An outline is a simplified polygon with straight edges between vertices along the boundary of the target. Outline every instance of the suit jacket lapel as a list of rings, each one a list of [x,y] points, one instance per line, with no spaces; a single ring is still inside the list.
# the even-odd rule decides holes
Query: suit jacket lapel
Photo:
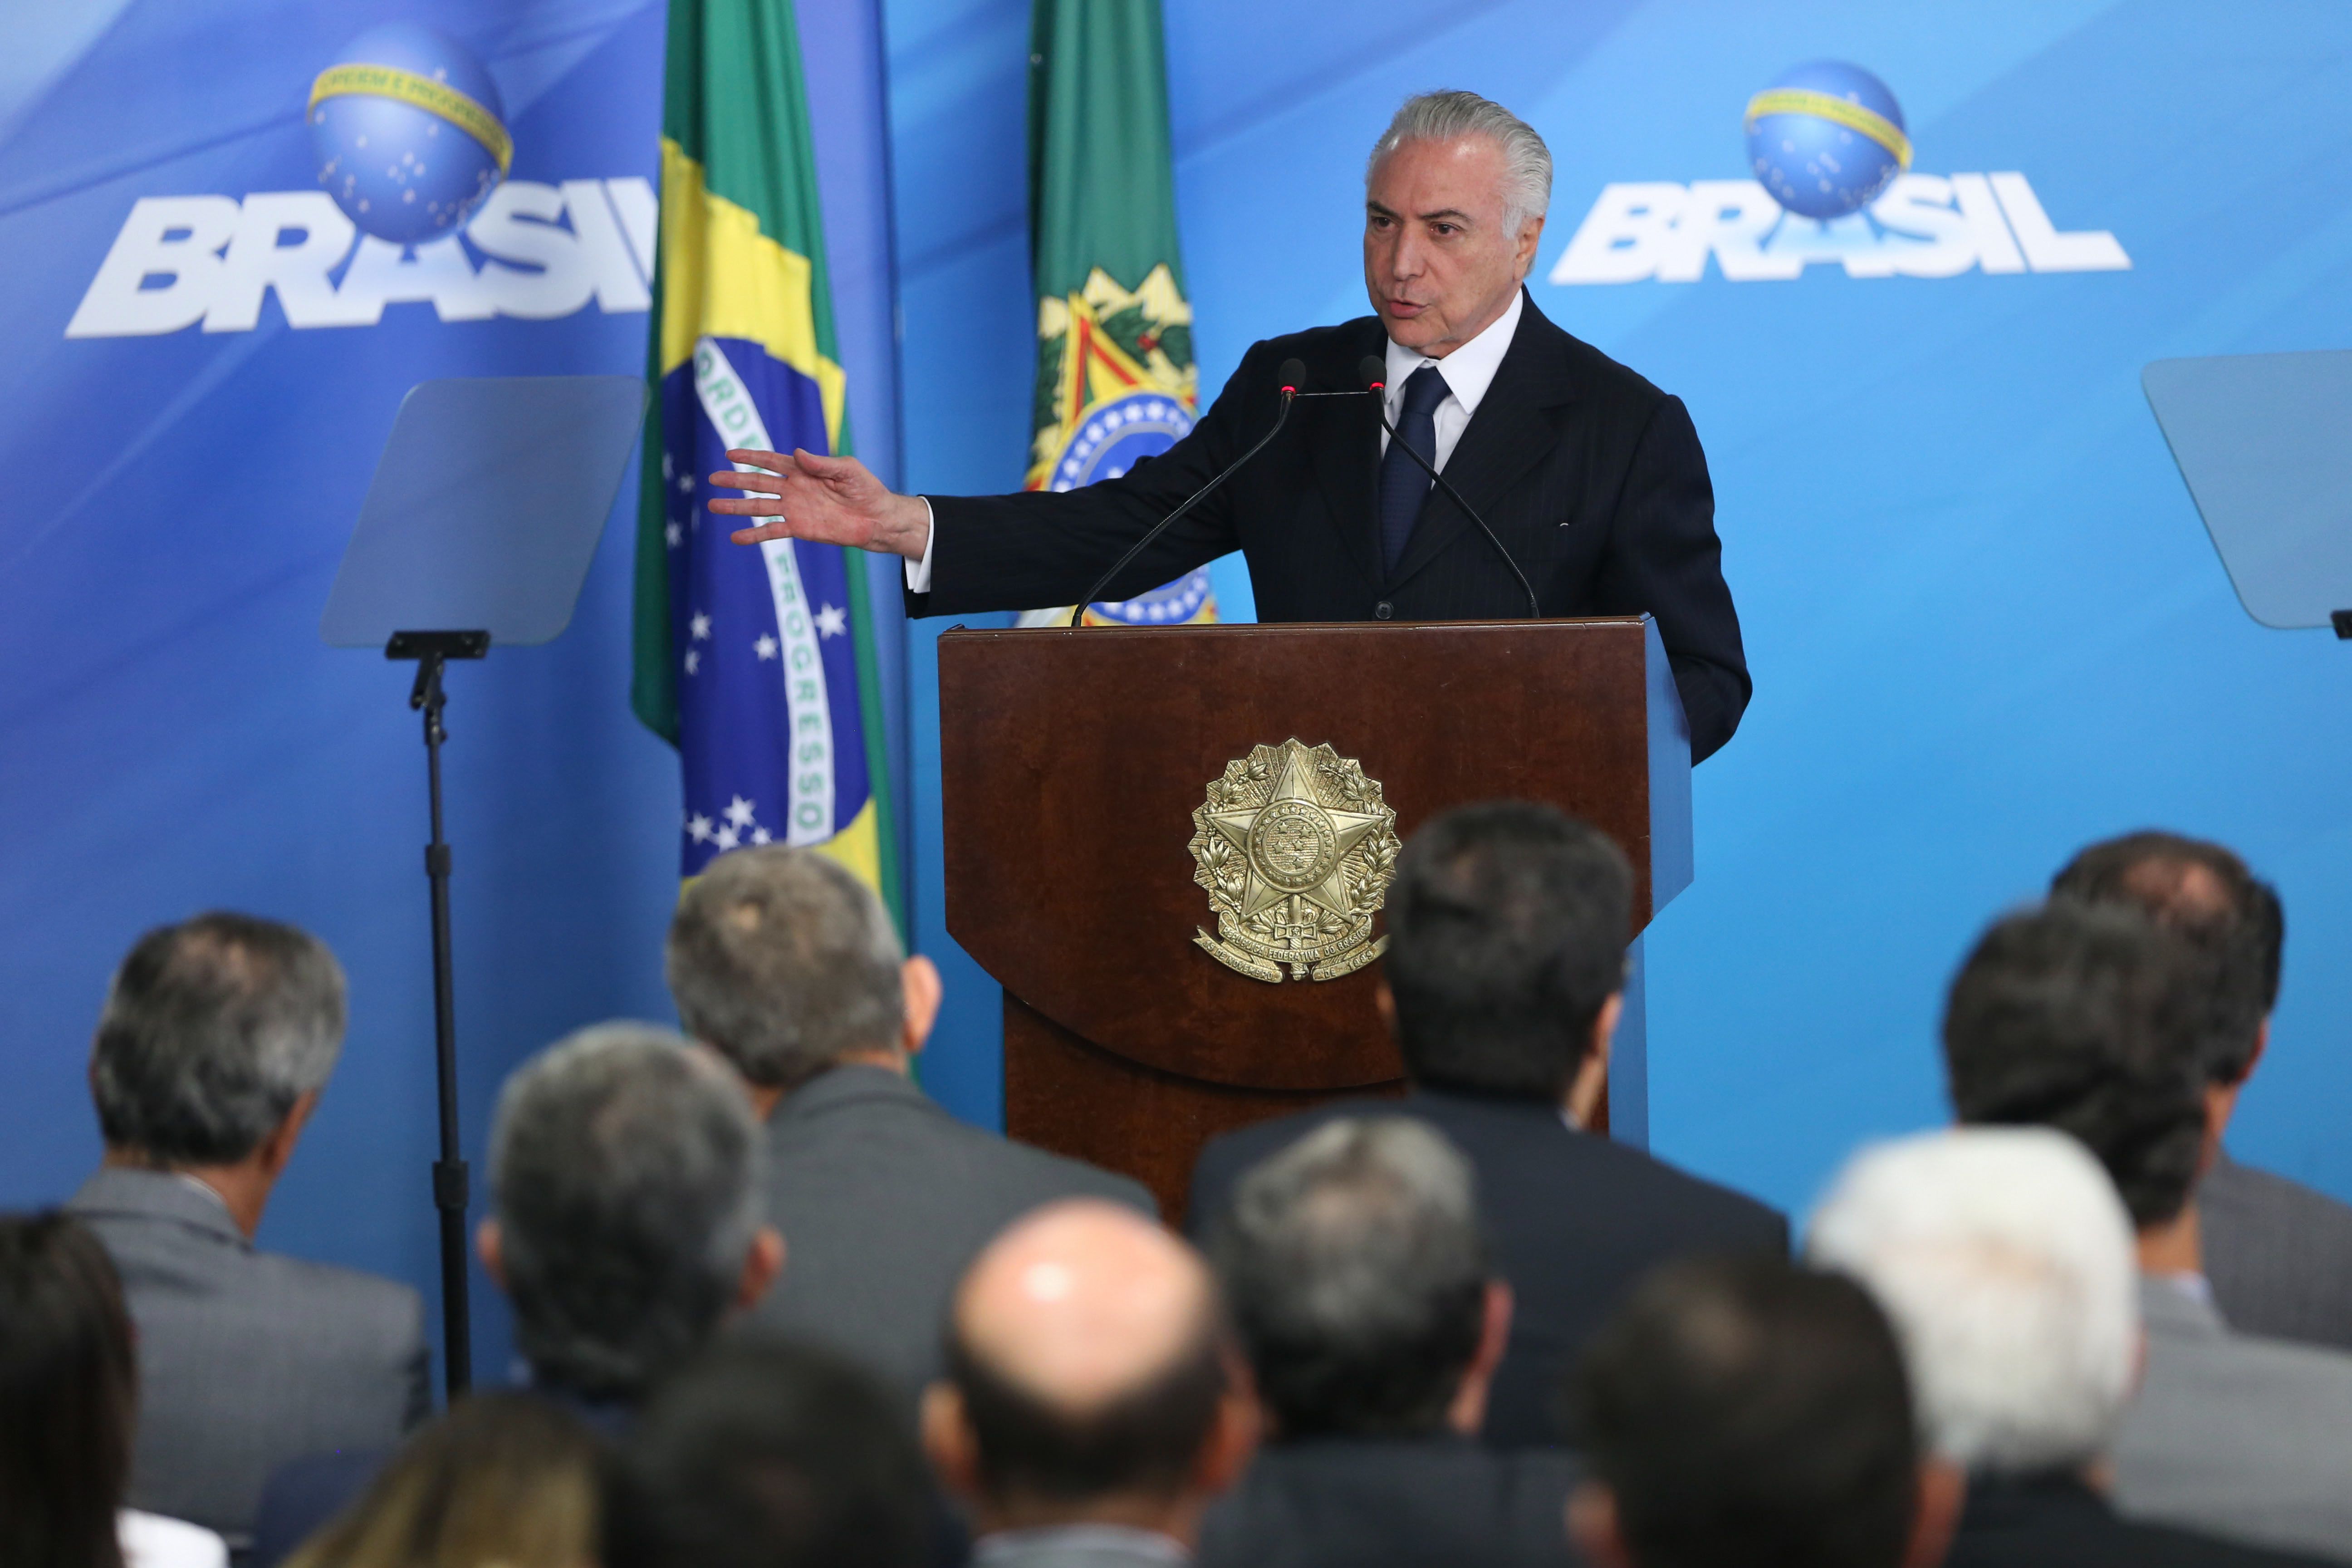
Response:
[[[1380,457],[1380,423],[1373,398],[1318,398],[1297,405],[1292,416],[1310,421],[1312,460],[1328,522],[1336,531],[1343,552],[1364,574],[1368,588],[1378,592],[1384,579],[1377,509],[1377,472]],[[1309,367],[1309,388],[1318,391],[1349,391],[1359,385],[1355,367],[1365,355],[1382,352],[1386,338],[1377,318],[1368,318],[1338,335],[1334,354]]]
[[[1559,330],[1540,314],[1530,299],[1525,301],[1514,339],[1476,411],[1442,468],[1444,477],[1491,526],[1494,503],[1549,453],[1561,433],[1559,410],[1573,400],[1574,392],[1556,351]],[[1472,522],[1434,484],[1388,587],[1397,587],[1442,552]]]

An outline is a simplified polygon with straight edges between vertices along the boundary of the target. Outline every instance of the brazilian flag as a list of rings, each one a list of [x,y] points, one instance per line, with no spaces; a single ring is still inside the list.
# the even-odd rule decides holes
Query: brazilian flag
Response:
[[[667,45],[658,248],[648,374],[656,395],[646,428],[636,563],[633,707],[644,722],[678,746],[684,776],[681,870],[689,879],[718,853],[775,842],[820,847],[880,890],[904,930],[895,826],[890,817],[881,692],[865,571],[840,546],[780,540],[751,548],[730,542],[730,520],[709,513],[704,476],[727,468],[730,447],[846,454],[845,379],[836,351],[800,49],[791,0],[670,0]]]
[[[1064,490],[1124,473],[1140,459],[1164,451],[1191,429],[1197,409],[1197,378],[1175,218],[1162,22],[1160,0],[1033,0],[1028,132],[1033,262],[1038,302],[1038,356],[1027,489]],[[1089,605],[1088,621],[1160,626],[1216,618],[1207,573],[1202,570],[1133,600]],[[1047,611],[1024,620],[1060,620],[1067,611]]]

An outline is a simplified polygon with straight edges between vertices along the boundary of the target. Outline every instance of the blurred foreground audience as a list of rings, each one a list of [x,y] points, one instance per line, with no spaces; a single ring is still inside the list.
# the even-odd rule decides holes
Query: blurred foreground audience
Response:
[[[983,1568],[1164,1568],[1191,1559],[1206,1504],[1230,1486],[1250,1458],[1257,1415],[1232,1348],[1210,1272],[1188,1246],[1130,1209],[1096,1200],[1069,1200],[1021,1219],[984,1249],[957,1289],[950,1315],[945,1379],[925,1392],[923,1440],[940,1479],[969,1509],[977,1538],[972,1561]]]
[[[252,1237],[340,1055],[346,1020],[344,974],[322,942],[290,926],[233,913],[209,913],[143,935],[115,973],[93,1043],[89,1077],[106,1149],[103,1163],[66,1206],[99,1234],[119,1271],[139,1342],[141,1413],[129,1498],[134,1506],[200,1523],[240,1542],[250,1533],[262,1485],[278,1465],[335,1447],[386,1450],[430,1411],[421,1300],[413,1289],[368,1275],[258,1251]]]
[[[767,1214],[791,1241],[792,1267],[755,1316],[761,1327],[813,1337],[853,1355],[913,1394],[939,1371],[939,1326],[956,1281],[982,1247],[1016,1216],[1057,1198],[1095,1195],[1155,1213],[1152,1198],[1139,1183],[981,1131],[950,1116],[909,1079],[909,1060],[923,1046],[941,1002],[940,974],[927,957],[906,958],[887,910],[870,889],[821,853],[773,845],[719,857],[687,889],[673,920],[666,952],[667,979],[686,1030],[721,1053],[743,1078],[765,1129]]]
[[[1588,1349],[1576,1384],[1591,1478],[1574,1493],[1569,1521],[1577,1543],[1594,1568],[1936,1568],[1950,1533],[1963,1484],[1955,1469],[1921,1453],[1902,1359],[1889,1325],[1861,1288],[1840,1277],[1809,1273],[1772,1258],[1692,1259],[1663,1268],[1641,1284]]]
[[[499,1099],[488,1152],[492,1215],[479,1227],[480,1256],[512,1303],[517,1344],[535,1391],[604,1433],[620,1430],[653,1380],[702,1346],[729,1315],[751,1306],[782,1266],[783,1242],[761,1218],[758,1129],[732,1075],[713,1054],[663,1028],[614,1022],[583,1030],[530,1058],[509,1079]],[[275,1563],[356,1497],[386,1459],[383,1452],[351,1449],[291,1464],[270,1483],[256,1542],[262,1563]]]
[[[593,1430],[555,1403],[523,1394],[489,1393],[462,1398],[445,1418],[422,1430],[388,1463],[355,1504],[292,1556],[293,1568],[596,1568],[598,1442]]]
[[[56,1213],[0,1215],[0,1560],[12,1568],[221,1568],[227,1556],[221,1536],[196,1525],[122,1508],[131,1464],[138,1389],[131,1330],[119,1278],[100,1241],[75,1218]]]
[[[2115,1445],[2116,1504],[2123,1513],[2255,1543],[2352,1559],[2352,1355],[2233,1333],[2216,1309],[2202,1271],[2194,1185],[2214,1146],[2206,1098],[2215,980],[2212,954],[2129,910],[2059,900],[1996,922],[1970,953],[1953,984],[1942,1029],[1953,1104],[1962,1123],[2052,1126],[2075,1136],[2104,1166],[2135,1226],[2146,1369]]]
[[[609,1471],[601,1568],[919,1568],[932,1560],[932,1493],[928,1474],[898,1399],[870,1374],[824,1352],[752,1338],[715,1348],[663,1384],[646,1405]]]
[[[1858,1277],[1890,1314],[1905,1349],[1923,1429],[1934,1449],[1969,1474],[1967,1505],[1948,1560],[1951,1568],[2248,1568],[2317,1562],[2118,1518],[2105,1497],[2108,1458],[2136,1380],[2139,1339],[2134,1237],[2127,1215],[2101,1167],[2074,1139],[2041,1128],[1969,1128],[1922,1135],[1867,1151],[1850,1163],[1811,1222],[1807,1249],[1815,1262]]]
[[[1224,1210],[1244,1171],[1333,1117],[1405,1113],[1436,1127],[1471,1160],[1495,1263],[1517,1303],[1508,1349],[1494,1380],[1484,1436],[1499,1446],[1544,1446],[1572,1438],[1559,1421],[1557,1392],[1582,1345],[1634,1280],[1664,1260],[1700,1252],[1786,1254],[1786,1222],[1772,1210],[1584,1128],[1602,1099],[1611,1038],[1621,1012],[1633,880],[1624,855],[1602,834],[1547,806],[1507,802],[1460,807],[1432,819],[1405,845],[1387,901],[1388,948],[1379,997],[1393,1026],[1413,1091],[1402,1101],[1350,1100],[1251,1127],[1210,1142],[1194,1172],[1188,1221],[1196,1233]]]
[[[2281,980],[2284,919],[2278,894],[2221,845],[2145,830],[2090,846],[2053,881],[2053,896],[2135,907],[2205,950],[2212,963],[2213,1030],[2205,1061],[2205,1096],[2212,1159],[2196,1190],[2205,1276],[2222,1317],[2237,1331],[2352,1350],[2352,1208],[2299,1184],[2233,1160],[2221,1142],[2243,1089],[2267,1048]]]
[[[1269,1435],[1238,1487],[1209,1510],[1199,1557],[1207,1568],[1399,1568],[1423,1564],[1564,1565],[1570,1562],[1561,1520],[1577,1467],[1564,1452],[1491,1449],[1477,1442],[1490,1383],[1511,1331],[1511,1289],[1491,1271],[1478,1233],[1475,1177],[1466,1159],[1422,1121],[1393,1118],[1330,1121],[1247,1173],[1212,1234],[1211,1252],[1265,1411]]]

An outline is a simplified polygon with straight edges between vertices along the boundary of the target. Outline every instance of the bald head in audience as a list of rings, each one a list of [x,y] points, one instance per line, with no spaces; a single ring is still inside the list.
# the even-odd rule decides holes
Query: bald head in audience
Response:
[[[1004,1231],[971,1265],[950,1304],[946,1379],[928,1391],[923,1412],[924,1441],[941,1477],[970,1504],[980,1533],[1106,1525],[1155,1532],[1191,1546],[1203,1506],[1235,1479],[1253,1447],[1256,1425],[1253,1404],[1237,1376],[1213,1283],[1199,1256],[1172,1234],[1118,1205],[1083,1199],[1046,1206]]]

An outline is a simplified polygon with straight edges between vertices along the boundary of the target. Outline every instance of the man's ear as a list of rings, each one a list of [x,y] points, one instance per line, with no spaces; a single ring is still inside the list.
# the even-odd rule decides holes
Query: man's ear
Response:
[[[942,1485],[951,1493],[971,1501],[979,1498],[979,1480],[976,1445],[960,1393],[947,1382],[933,1382],[925,1389],[920,1405],[919,1424],[922,1447]]]
[[[919,954],[907,958],[900,970],[905,1004],[905,1016],[899,1045],[909,1058],[921,1051],[935,1024],[943,998],[943,981],[934,963],[926,956]]]
[[[274,1181],[290,1161],[300,1137],[319,1101],[320,1092],[314,1089],[299,1094],[279,1123],[266,1135],[255,1150],[261,1173],[267,1178]]]
[[[1227,1367],[1226,1390],[1219,1405],[1216,1421],[1194,1467],[1194,1488],[1202,1497],[1215,1497],[1227,1491],[1245,1470],[1261,1439],[1263,1422],[1253,1377],[1240,1357],[1229,1350],[1225,1353]]]
[[[1449,1425],[1462,1436],[1476,1436],[1482,1429],[1493,1375],[1507,1349],[1516,1300],[1508,1282],[1497,1277],[1486,1282],[1480,1337],[1470,1365],[1465,1369],[1448,1413]]]
[[[508,1288],[503,1266],[503,1248],[502,1231],[499,1221],[494,1217],[485,1217],[477,1229],[477,1252],[486,1270],[502,1291]]]
[[[1566,1508],[1566,1526],[1569,1539],[1585,1561],[1595,1568],[1633,1568],[1633,1560],[1622,1537],[1613,1494],[1604,1483],[1589,1479],[1581,1482],[1569,1497]]]
[[[756,1232],[742,1266],[732,1310],[737,1312],[748,1311],[760,1301],[782,1272],[786,1256],[786,1244],[781,1233],[772,1226],[762,1226]]]
[[[1614,1035],[1623,1012],[1622,992],[1608,996],[1595,1018],[1589,1047],[1571,1079],[1564,1109],[1573,1125],[1582,1129],[1590,1124],[1605,1096]]]
[[[1903,1561],[1904,1568],[1935,1568],[1945,1561],[1965,1502],[1967,1483],[1966,1471],[1947,1458],[1930,1457],[1920,1465],[1916,1505],[1910,1540]]]
[[[1517,279],[1523,282],[1530,271],[1538,253],[1545,219],[1543,216],[1536,216],[1523,221],[1515,258],[1515,265]]]

